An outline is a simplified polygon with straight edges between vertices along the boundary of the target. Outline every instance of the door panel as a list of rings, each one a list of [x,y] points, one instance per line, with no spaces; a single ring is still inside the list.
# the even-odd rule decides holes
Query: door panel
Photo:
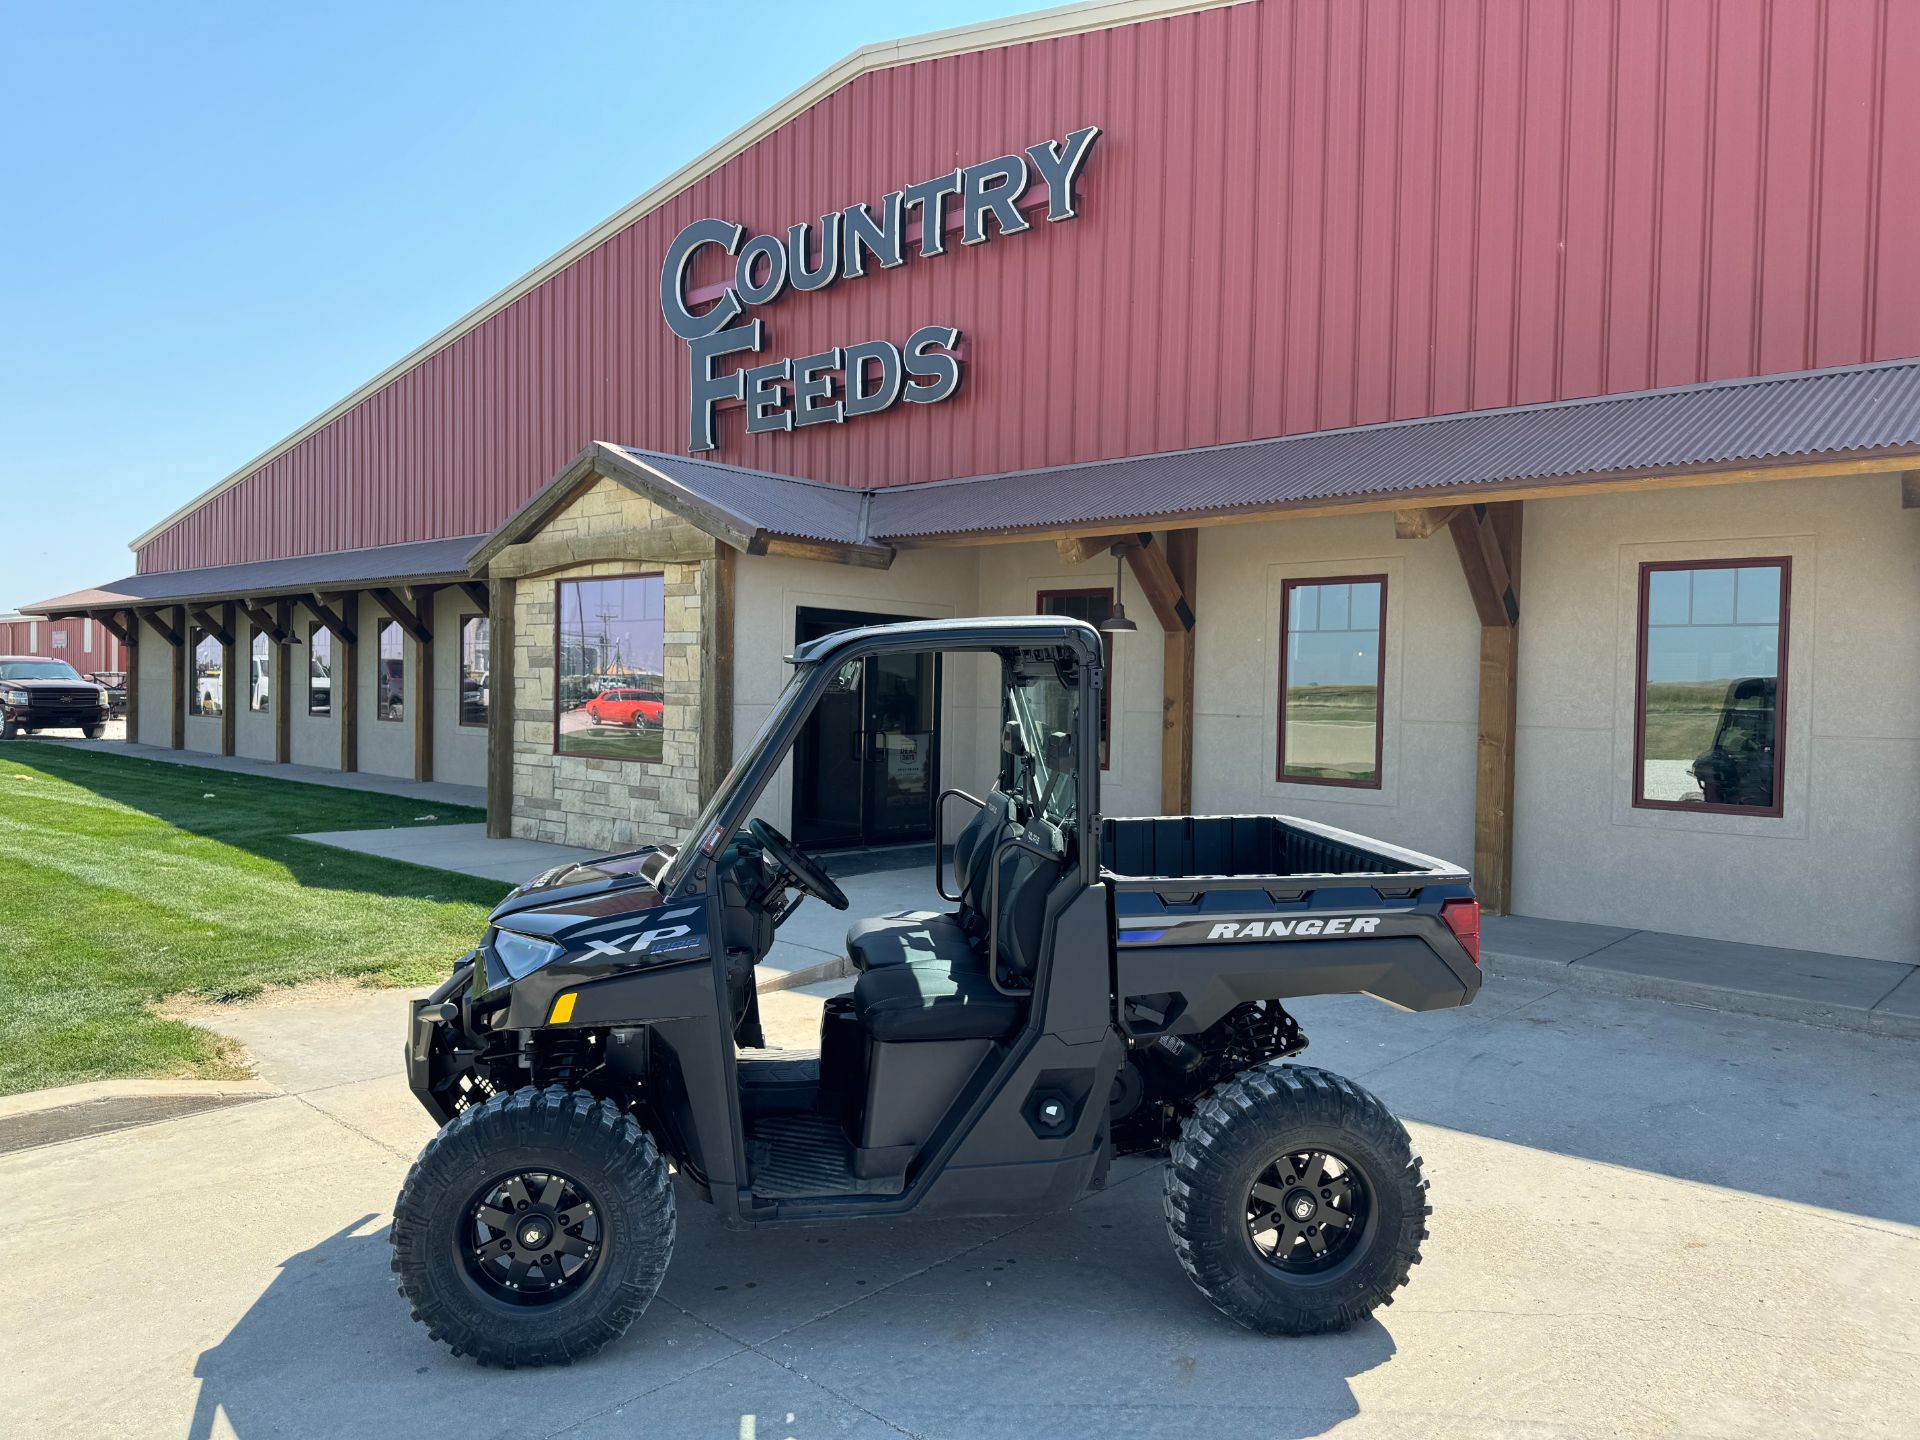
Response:
[[[933,830],[933,804],[938,788],[939,657],[928,655],[877,656],[847,665],[821,700],[796,743],[794,754],[794,838],[799,844],[826,847],[892,843],[931,838]],[[797,616],[797,639],[803,642],[849,628],[893,622],[907,617],[802,607]]]

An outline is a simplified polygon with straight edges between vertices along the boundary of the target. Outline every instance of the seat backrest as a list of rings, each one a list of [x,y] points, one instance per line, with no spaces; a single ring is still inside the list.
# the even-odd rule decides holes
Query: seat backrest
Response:
[[[1041,955],[1047,900],[1063,873],[1065,860],[1040,856],[1023,846],[1011,848],[1002,856],[997,933],[997,965],[1008,979],[1031,984]]]
[[[1009,824],[1011,800],[1006,793],[996,789],[989,792],[983,805],[963,829],[954,844],[953,861],[963,923],[984,930],[989,883],[989,859]]]

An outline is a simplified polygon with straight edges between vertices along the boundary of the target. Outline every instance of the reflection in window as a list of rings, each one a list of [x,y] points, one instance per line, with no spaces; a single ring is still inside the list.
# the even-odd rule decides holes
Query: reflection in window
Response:
[[[485,727],[488,718],[489,696],[488,677],[490,633],[489,619],[483,616],[469,615],[462,618],[460,626],[460,695],[459,724]]]
[[[217,639],[200,626],[194,625],[190,632],[193,679],[189,699],[189,713],[194,715],[217,716],[222,713],[223,689],[223,663],[222,648]]]
[[[1635,804],[1649,806],[1703,806],[1778,815],[1781,753],[1778,746],[1789,564],[1785,559],[1642,565]]]
[[[1380,784],[1381,729],[1386,576],[1289,581],[1283,586],[1280,731],[1278,775],[1281,780],[1377,788]]]
[[[661,760],[664,719],[664,577],[648,575],[557,583],[556,703],[556,753],[653,762]]]
[[[383,618],[378,624],[377,641],[378,669],[376,696],[376,719],[384,721],[398,721],[404,718],[404,636],[398,621]]]
[[[323,625],[316,623],[309,628],[308,684],[307,689],[309,715],[326,716],[331,713],[331,632]]]
[[[1038,597],[1038,613],[1057,615],[1084,620],[1098,628],[1110,618],[1113,604],[1113,591],[1110,587],[1077,590],[1041,592]],[[1111,755],[1111,699],[1114,689],[1115,650],[1113,634],[1102,632],[1104,662],[1107,673],[1106,682],[1101,694],[1100,739],[1100,763],[1103,770],[1109,768]]]
[[[250,647],[249,709],[254,712],[266,712],[270,707],[270,665],[269,636],[256,626],[252,631]]]

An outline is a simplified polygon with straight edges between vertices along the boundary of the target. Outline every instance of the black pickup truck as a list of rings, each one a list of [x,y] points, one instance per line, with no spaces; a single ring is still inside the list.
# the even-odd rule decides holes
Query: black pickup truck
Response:
[[[1378,1100],[1347,1078],[1285,1061],[1308,1044],[1285,1002],[1299,996],[1363,992],[1410,1011],[1459,1007],[1478,993],[1478,906],[1464,872],[1440,861],[1328,827],[1275,816],[1104,819],[1098,814],[1101,636],[1077,619],[1025,617],[912,623],[842,632],[799,647],[790,686],[692,829],[690,840],[561,867],[514,892],[439,990],[411,1006],[407,1045],[409,1085],[442,1128],[407,1176],[391,1233],[402,1292],[434,1337],[483,1360],[526,1366],[580,1358],[622,1333],[656,1291],[673,1243],[676,1188],[749,1225],[890,1216],[1031,1213],[1062,1207],[1102,1184],[1117,1155],[1166,1155],[1165,1211],[1175,1253],[1206,1298],[1250,1328],[1291,1335],[1343,1328],[1368,1315],[1405,1282],[1427,1232],[1426,1182],[1406,1131]],[[825,1004],[817,1055],[766,1050],[754,974],[781,924],[808,895],[845,910],[848,898],[820,864],[752,810],[841,669],[870,655],[989,651],[1003,678],[1000,775],[983,798],[948,790],[939,803],[972,807],[936,882],[951,911],[898,911],[856,921],[846,939],[856,984]]]
[[[101,685],[82,678],[68,662],[41,657],[0,655],[0,736],[10,738],[43,730],[76,728],[89,738],[100,738],[110,715],[107,692]]]

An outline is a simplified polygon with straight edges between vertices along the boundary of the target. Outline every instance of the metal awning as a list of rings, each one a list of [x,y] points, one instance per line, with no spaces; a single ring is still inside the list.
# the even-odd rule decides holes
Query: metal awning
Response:
[[[221,566],[136,574],[105,585],[52,598],[24,608],[41,616],[223,600],[239,596],[262,597],[385,586],[457,582],[470,578],[465,558],[485,536],[463,537],[331,552]]]

